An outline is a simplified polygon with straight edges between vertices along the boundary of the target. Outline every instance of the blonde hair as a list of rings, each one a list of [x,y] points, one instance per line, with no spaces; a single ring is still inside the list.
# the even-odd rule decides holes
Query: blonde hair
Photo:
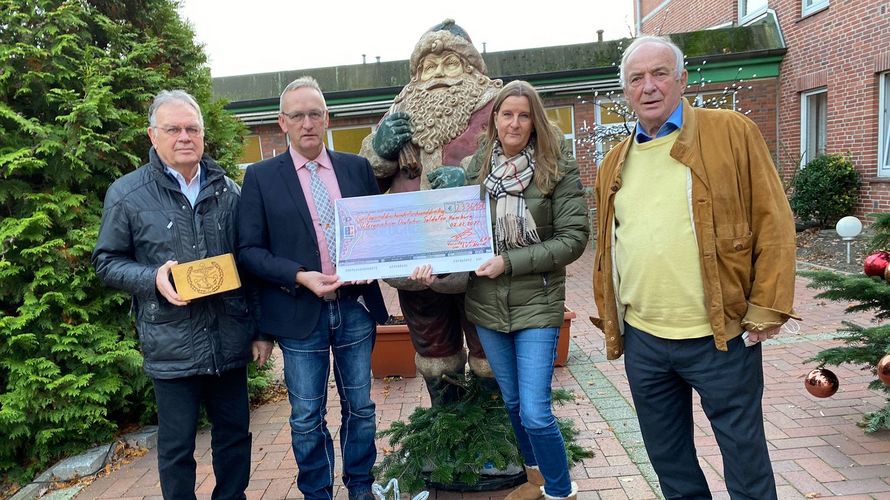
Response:
[[[533,129],[529,139],[535,148],[535,166],[534,181],[539,190],[543,193],[549,193],[559,179],[558,161],[561,155],[561,133],[557,127],[551,123],[547,117],[542,100],[532,85],[525,81],[519,80],[514,80],[503,87],[494,99],[494,104],[488,123],[488,127],[482,139],[484,150],[483,158],[484,162],[480,170],[480,179],[484,179],[491,171],[491,156],[494,143],[497,138],[497,131],[495,125],[496,116],[505,100],[509,97],[527,97],[530,106]]]

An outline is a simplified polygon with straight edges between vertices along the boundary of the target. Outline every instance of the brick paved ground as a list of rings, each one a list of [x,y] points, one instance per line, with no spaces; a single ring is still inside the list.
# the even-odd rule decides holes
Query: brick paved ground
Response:
[[[871,376],[851,367],[832,368],[841,380],[841,390],[832,398],[819,400],[809,396],[803,388],[802,378],[812,365],[803,361],[824,348],[840,343],[832,338],[843,320],[867,324],[871,318],[866,315],[845,315],[841,304],[816,300],[803,279],[798,278],[797,309],[804,318],[800,331],[766,343],[764,354],[766,389],[764,400],[767,433],[780,499],[829,498],[890,500],[890,432],[866,436],[856,424],[863,414],[881,407],[885,398],[865,388]],[[572,326],[572,346],[568,367],[556,369],[553,385],[571,390],[578,396],[575,404],[557,409],[558,415],[572,417],[580,431],[580,441],[597,454],[572,468],[572,477],[578,482],[582,499],[639,499],[658,498],[658,487],[639,435],[621,360],[605,361],[602,334],[586,319],[594,310],[591,288],[592,251],[588,252],[569,268],[567,305],[579,313]],[[296,465],[290,449],[289,404],[284,401],[266,405],[252,412],[253,448],[253,470],[247,496],[252,499],[302,498],[294,483]],[[160,498],[154,450],[82,490],[77,499],[111,498],[141,499]],[[420,378],[397,380],[375,380],[372,395],[378,407],[378,426],[384,429],[393,419],[406,419],[416,406],[430,404]],[[728,498],[722,478],[722,466],[715,440],[705,417],[698,411],[696,436],[700,460],[717,499]],[[209,434],[205,429],[197,439],[198,498],[208,498],[215,482],[210,465]],[[431,491],[431,498],[503,498],[507,491],[463,495],[441,491]],[[337,437],[339,413],[336,390],[330,390],[328,425]],[[344,487],[337,485],[337,498],[347,498]],[[386,444],[380,441],[378,448],[383,453]]]

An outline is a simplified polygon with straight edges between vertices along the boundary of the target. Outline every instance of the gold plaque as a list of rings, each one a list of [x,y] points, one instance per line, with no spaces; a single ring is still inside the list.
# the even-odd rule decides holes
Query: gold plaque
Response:
[[[175,286],[181,299],[186,300],[191,300],[239,288],[241,284],[234,258],[231,253],[175,265],[171,269]]]

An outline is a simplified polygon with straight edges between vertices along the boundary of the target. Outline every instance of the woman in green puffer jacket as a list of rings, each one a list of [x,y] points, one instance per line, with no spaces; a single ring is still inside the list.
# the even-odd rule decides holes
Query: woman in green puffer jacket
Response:
[[[495,223],[495,256],[481,265],[470,278],[465,298],[467,318],[476,324],[481,342],[499,385],[527,469],[528,481],[508,495],[507,499],[575,498],[578,486],[570,480],[564,443],[551,409],[551,385],[559,328],[563,321],[565,293],[565,267],[581,256],[588,240],[587,210],[576,164],[568,155],[561,153],[561,132],[548,121],[540,97],[531,85],[523,81],[514,81],[504,86],[496,98],[483,143],[472,159],[467,171],[467,182],[481,184],[489,194]]]

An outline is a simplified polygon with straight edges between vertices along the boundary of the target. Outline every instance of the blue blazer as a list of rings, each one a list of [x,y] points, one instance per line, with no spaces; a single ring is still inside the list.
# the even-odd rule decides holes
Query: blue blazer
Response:
[[[241,192],[238,226],[238,259],[243,268],[258,279],[260,300],[257,315],[258,328],[262,334],[299,339],[309,337],[317,322],[324,301],[304,287],[295,284],[297,270],[322,271],[318,243],[308,207],[290,152],[286,152],[280,155],[251,165],[246,172]],[[342,196],[349,197],[379,194],[378,186],[370,165],[364,157],[328,150]],[[384,323],[389,316],[377,281],[368,285],[351,285],[340,288],[356,296],[361,295],[373,319],[378,323]]]

